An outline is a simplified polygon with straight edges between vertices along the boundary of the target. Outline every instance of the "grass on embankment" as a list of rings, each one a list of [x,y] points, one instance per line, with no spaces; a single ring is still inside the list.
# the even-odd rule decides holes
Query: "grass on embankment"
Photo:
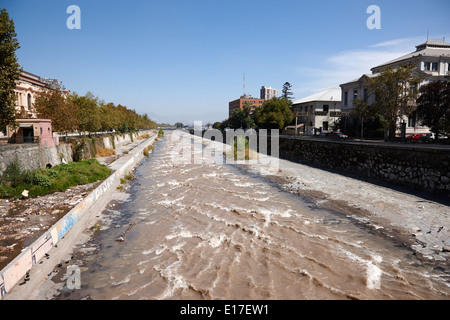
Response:
[[[74,186],[87,184],[106,179],[111,174],[111,170],[106,166],[101,164],[95,159],[89,159],[78,162],[72,162],[68,164],[61,164],[52,168],[32,170],[23,170],[18,161],[14,161],[9,164],[0,179],[0,198],[23,198],[22,194],[24,190],[28,190],[28,197],[35,197],[57,192],[65,191],[66,189]]]

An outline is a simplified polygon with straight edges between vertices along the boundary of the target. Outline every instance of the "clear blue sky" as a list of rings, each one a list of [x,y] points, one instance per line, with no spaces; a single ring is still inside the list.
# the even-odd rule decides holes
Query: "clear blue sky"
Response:
[[[243,72],[246,76],[246,93],[259,97],[259,88],[264,85],[280,89],[287,80],[292,84],[295,98],[301,98],[326,88],[333,87],[370,72],[371,67],[415,50],[415,45],[425,41],[428,31],[431,38],[445,38],[450,43],[450,0],[397,0],[393,1],[377,0],[278,1],[252,0],[154,0],[107,1],[101,0],[2,0],[0,7],[6,8],[14,21],[21,47],[18,51],[19,62],[25,70],[43,77],[59,79],[69,89],[80,94],[90,91],[101,99],[124,105],[141,113],[161,115],[161,121],[174,116],[189,114],[203,121],[202,115],[208,113],[211,121],[222,121],[228,116],[228,102],[238,98],[243,92]],[[365,24],[369,16],[366,12],[369,5],[378,5],[381,10],[381,30],[369,30]],[[81,8],[81,30],[70,30],[65,26],[70,14],[66,13],[67,7],[73,4]]]

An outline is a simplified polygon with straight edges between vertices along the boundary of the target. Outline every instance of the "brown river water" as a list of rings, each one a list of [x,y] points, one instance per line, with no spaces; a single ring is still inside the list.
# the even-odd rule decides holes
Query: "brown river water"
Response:
[[[175,164],[171,161],[176,143],[170,139],[170,132],[159,141],[153,155],[137,168],[128,199],[107,208],[104,213],[104,230],[98,231],[90,241],[75,251],[76,264],[80,267],[81,289],[59,292],[59,298],[76,299],[87,296],[93,299],[208,299],[272,300],[329,299],[450,299],[450,286],[448,275],[443,271],[424,265],[408,250],[400,247],[393,241],[376,235],[343,215],[316,207],[305,199],[282,190],[267,179],[235,165],[210,163],[206,164]],[[127,230],[123,242],[115,241]]]

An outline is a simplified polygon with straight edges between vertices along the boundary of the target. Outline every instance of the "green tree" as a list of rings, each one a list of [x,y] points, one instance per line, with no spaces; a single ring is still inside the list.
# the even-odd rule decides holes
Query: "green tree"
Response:
[[[293,93],[293,92],[289,91],[292,89],[292,85],[288,82],[287,82],[283,85],[282,90],[282,98],[291,99],[289,100],[295,99],[292,97]]]
[[[255,128],[255,124],[253,120],[250,115],[250,110],[252,109],[247,106],[244,106],[244,110],[239,108],[233,110],[232,114],[228,120],[228,124],[231,128],[235,129],[239,129],[241,128],[245,130],[248,129]]]
[[[417,96],[417,87],[421,80],[421,78],[418,74],[414,65],[409,66],[404,66],[397,68],[387,68],[381,72],[378,76],[370,78],[366,78],[366,84],[369,92],[374,98],[374,102],[370,105],[379,117],[380,121],[385,133],[385,139],[391,140],[395,137],[395,133],[397,126],[397,121],[401,115],[409,115],[415,110],[415,106],[414,102]]]
[[[19,79],[21,69],[17,59],[16,52],[20,47],[15,30],[14,22],[10,18],[5,8],[0,11],[0,95],[0,129],[15,123],[15,104],[16,98],[14,90]]]
[[[80,131],[85,132],[93,133],[99,131],[101,127],[101,116],[100,111],[98,105],[98,98],[94,96],[91,92],[87,92],[85,96],[80,96],[75,93],[71,95],[70,99],[77,107],[78,111],[79,127]]]
[[[183,128],[184,127],[183,123],[179,122],[176,122],[175,125],[176,128],[179,129]]]
[[[262,107],[256,109],[254,113],[254,118],[256,123],[259,128],[264,129],[282,129],[291,124],[294,118],[294,115],[289,107],[293,104],[289,99],[283,98],[273,98],[273,99],[265,101]]]
[[[54,89],[45,89],[39,92],[36,98],[34,105],[39,118],[48,119],[52,119],[52,127],[55,132],[67,132],[76,130],[79,124],[77,106],[72,100],[68,99],[65,94],[61,90],[61,86],[59,85]]]
[[[110,102],[106,104],[104,103],[100,103],[99,109],[100,117],[100,129],[103,131],[109,131],[113,129],[118,129],[120,125],[120,118],[115,106],[114,103]]]
[[[435,133],[437,137],[439,133],[450,134],[450,81],[437,81],[435,82],[431,82],[425,85],[420,88],[420,96],[417,100],[417,116],[423,125],[430,127],[431,131]]]

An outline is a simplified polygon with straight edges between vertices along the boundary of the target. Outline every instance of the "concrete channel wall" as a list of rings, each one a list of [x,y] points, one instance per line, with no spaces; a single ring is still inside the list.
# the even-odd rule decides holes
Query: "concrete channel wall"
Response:
[[[73,227],[84,215],[94,203],[100,199],[107,191],[118,186],[120,182],[120,178],[132,170],[144,157],[143,152],[144,148],[148,147],[156,138],[158,134],[154,134],[149,139],[145,140],[127,154],[115,161],[111,166],[114,171],[106,180],[86,197],[75,207],[70,211],[53,226],[29,246],[21,251],[22,252],[0,272],[0,297],[3,299],[26,274],[29,270],[41,260]]]
[[[340,142],[325,140],[321,141],[317,140],[286,138],[280,137],[280,157],[292,161],[302,163],[374,180],[401,187],[437,195],[450,199],[450,148],[426,145],[392,145],[376,143],[362,143]]]

